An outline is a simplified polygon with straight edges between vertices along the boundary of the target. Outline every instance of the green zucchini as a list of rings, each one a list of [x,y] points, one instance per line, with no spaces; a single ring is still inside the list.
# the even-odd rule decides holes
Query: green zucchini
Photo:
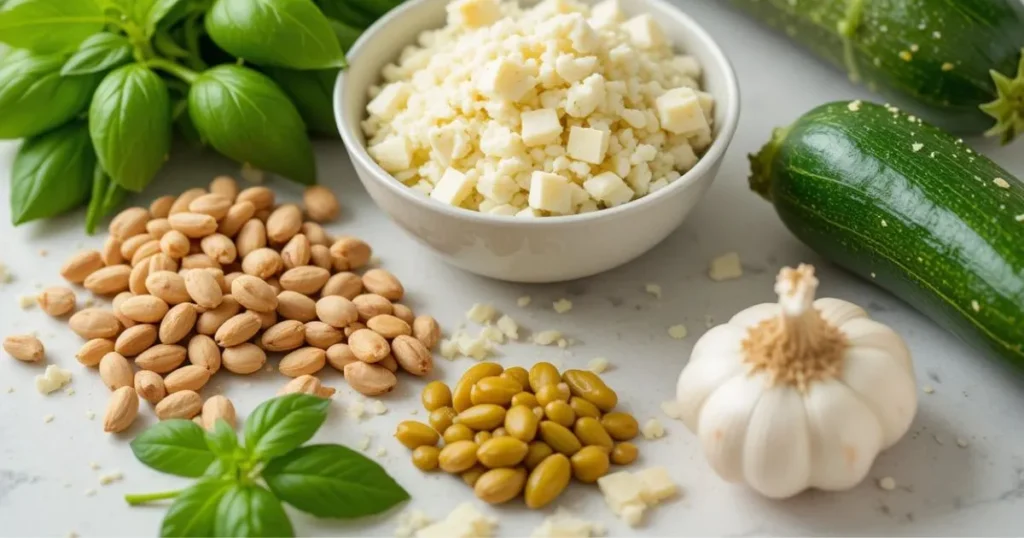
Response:
[[[995,351],[1019,368],[1024,366],[1024,182],[943,131],[892,107],[854,101],[825,104],[807,113],[789,127],[776,130],[771,141],[752,157],[751,188],[772,202],[783,222],[799,239],[826,258],[893,293],[963,339]]]
[[[850,79],[898,101],[901,107],[946,130],[966,134],[985,133],[1008,142],[1024,130],[1024,4],[1018,0],[733,0],[733,4],[762,21],[784,32],[823,59],[848,73]]]

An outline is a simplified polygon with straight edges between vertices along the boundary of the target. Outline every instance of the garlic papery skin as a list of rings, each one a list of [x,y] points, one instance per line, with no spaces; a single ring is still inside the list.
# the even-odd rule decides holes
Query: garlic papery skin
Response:
[[[778,304],[758,304],[735,315],[728,323],[714,327],[699,340],[678,380],[677,395],[685,425],[697,435],[710,466],[725,480],[745,483],[766,497],[787,498],[809,488],[844,491],[862,482],[879,452],[895,444],[908,430],[917,409],[917,390],[910,353],[902,338],[889,327],[871,320],[861,307],[835,298],[813,299],[818,283],[812,266],[802,265],[798,269],[784,268],[777,278]]]

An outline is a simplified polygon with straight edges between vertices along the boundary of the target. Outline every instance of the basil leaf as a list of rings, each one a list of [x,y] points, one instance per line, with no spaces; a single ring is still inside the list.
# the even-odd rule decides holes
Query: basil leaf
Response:
[[[305,125],[299,113],[283,91],[267,76],[247,68],[235,65],[220,65],[204,72],[193,82],[189,95],[189,113],[195,126],[202,138],[219,152],[241,163],[248,163],[258,168],[277,173],[304,184],[315,184],[316,166],[310,141],[305,132]]]
[[[109,177],[98,164],[94,168],[93,180],[90,198],[86,216],[86,230],[87,234],[91,235],[95,232],[100,220],[104,217],[103,208],[107,191],[111,184]]]
[[[267,68],[266,72],[288,95],[296,107],[309,130],[324,135],[337,138],[339,135],[333,112],[333,87],[337,78],[338,69],[311,71],[302,71],[277,68]]]
[[[240,448],[238,442],[237,435],[232,427],[224,420],[220,418],[216,423],[213,431],[206,432],[205,437],[206,443],[210,451],[221,460],[234,461]]]
[[[270,458],[286,453],[308,441],[316,432],[326,419],[329,400],[306,394],[291,394],[269,400],[258,406],[247,418],[244,432],[245,446],[254,458]]]
[[[89,101],[100,80],[100,76],[92,74],[79,76],[62,77],[60,72],[65,59],[63,55],[51,54],[46,55],[16,54],[5,58],[0,64],[0,140],[33,136],[48,131],[69,121],[87,109]]]
[[[133,47],[125,37],[107,32],[103,32],[94,35],[82,42],[78,49],[65,63],[60,72],[63,76],[85,74],[105,71],[125,64],[131,61],[133,57]]]
[[[167,16],[182,0],[135,0],[133,6],[133,17],[136,22],[143,26],[146,38],[150,37],[155,33],[157,26],[165,16]]]
[[[207,446],[203,429],[190,420],[175,419],[160,422],[147,429],[130,443],[133,453],[140,462],[158,471],[185,477],[199,477],[203,475],[216,458]]]
[[[153,178],[165,161],[170,148],[171,136],[170,99],[166,83],[156,74],[140,64],[130,64],[109,73],[100,84],[96,91],[89,109],[89,129],[99,160],[114,182],[131,191],[140,192]]]
[[[12,223],[18,225],[32,220],[52,217],[80,206],[89,196],[96,159],[88,137],[87,129],[83,122],[72,122],[58,129],[27,139],[15,156],[11,176],[10,204]]]
[[[376,18],[372,14],[362,11],[358,7],[351,5],[351,0],[318,0],[318,4],[324,13],[329,17],[337,20],[351,27],[363,29],[367,28],[372,25]]]
[[[214,527],[213,536],[230,537],[291,537],[295,534],[291,523],[280,502],[271,492],[260,486],[253,484],[235,484],[222,497],[218,506]]]
[[[63,51],[72,49],[91,35],[101,31],[107,19],[99,5],[93,0],[16,0],[7,4],[0,13],[0,41],[17,48],[23,48],[42,53]]]
[[[207,537],[214,536],[216,519],[219,506],[226,493],[236,485],[236,481],[219,478],[206,478],[196,483],[183,491],[177,496],[165,515],[161,525],[160,536],[165,537]]]
[[[377,463],[357,452],[343,446],[332,445],[312,445],[299,448],[270,461],[262,475],[267,484],[277,497],[298,509],[319,517],[354,518],[380,513],[409,498],[409,494]]]
[[[219,47],[233,55],[260,65],[283,67],[297,69],[320,69],[344,66],[344,56],[328,20],[311,0],[217,0],[204,19],[208,34]]]

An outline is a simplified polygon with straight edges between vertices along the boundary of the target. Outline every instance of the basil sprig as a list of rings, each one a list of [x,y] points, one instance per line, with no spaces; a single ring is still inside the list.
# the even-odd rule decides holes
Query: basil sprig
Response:
[[[292,394],[270,400],[257,407],[246,420],[241,443],[227,422],[219,421],[212,432],[206,432],[190,420],[169,420],[156,424],[137,437],[131,444],[132,451],[142,463],[161,472],[199,479],[193,485],[180,491],[125,496],[132,505],[173,498],[159,531],[164,537],[225,537],[294,536],[293,528],[282,503],[318,517],[349,519],[381,513],[408,499],[409,495],[380,465],[359,453],[343,446],[332,444],[302,445],[309,440],[326,420],[328,400],[305,394]]]

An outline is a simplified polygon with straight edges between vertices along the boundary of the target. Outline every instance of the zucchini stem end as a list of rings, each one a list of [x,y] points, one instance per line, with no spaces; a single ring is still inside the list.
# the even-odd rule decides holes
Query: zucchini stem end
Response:
[[[791,127],[781,127],[773,130],[771,140],[758,152],[748,156],[751,168],[751,174],[749,178],[749,185],[751,189],[767,200],[771,202],[772,167],[775,156],[779,148],[786,138]]]
[[[1024,49],[1022,49],[1020,62],[1016,76],[1012,78],[994,70],[990,71],[991,75],[996,87],[997,97],[994,101],[980,105],[981,110],[996,119],[996,125],[986,132],[986,136],[998,136],[1004,145],[1010,142],[1019,134],[1024,133]]]

